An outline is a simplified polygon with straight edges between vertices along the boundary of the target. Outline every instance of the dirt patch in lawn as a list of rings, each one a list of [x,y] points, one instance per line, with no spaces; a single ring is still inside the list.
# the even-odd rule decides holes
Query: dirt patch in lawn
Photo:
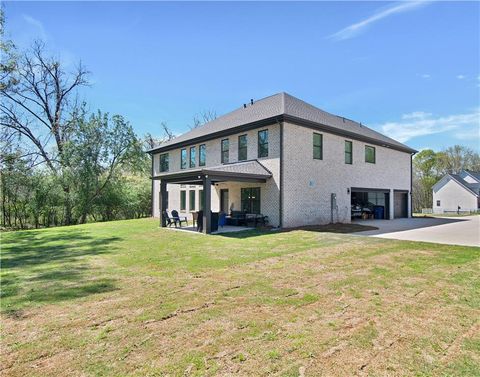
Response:
[[[369,226],[357,224],[351,224],[337,223],[335,224],[317,225],[313,225],[298,227],[286,228],[282,229],[282,232],[287,232],[300,230],[317,232],[338,233],[344,234],[374,230],[377,230],[378,228],[373,226]]]

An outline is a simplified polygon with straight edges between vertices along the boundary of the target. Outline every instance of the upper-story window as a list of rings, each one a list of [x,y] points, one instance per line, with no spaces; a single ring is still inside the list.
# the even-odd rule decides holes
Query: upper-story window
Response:
[[[375,147],[366,145],[365,148],[365,162],[371,163],[375,163],[376,161],[376,154]]]
[[[193,147],[190,147],[190,160],[189,164],[190,168],[194,168],[196,165],[196,149],[193,145]]]
[[[187,167],[187,152],[186,148],[182,148],[184,149],[181,149],[181,169],[186,169]]]
[[[313,159],[317,159],[322,160],[323,158],[323,134],[313,133]]]
[[[238,161],[239,161],[247,160],[247,136],[246,134],[244,135],[240,135],[238,138]]]
[[[259,158],[264,157],[268,157],[268,130],[263,130],[258,132],[258,156]]]
[[[205,166],[206,162],[206,146],[205,144],[201,144],[199,147],[199,166]]]
[[[225,139],[221,140],[221,163],[228,163],[229,161],[229,139]]]
[[[163,153],[165,154],[160,154],[159,158],[160,172],[168,172],[169,168],[169,154],[167,153]]]
[[[345,144],[345,163],[348,164],[352,164],[353,160],[353,151],[352,147],[353,145],[351,141],[347,141],[346,139]]]

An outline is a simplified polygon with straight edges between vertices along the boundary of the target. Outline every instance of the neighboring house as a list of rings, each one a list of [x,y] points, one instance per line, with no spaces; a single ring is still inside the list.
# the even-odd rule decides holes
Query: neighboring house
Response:
[[[149,151],[152,156],[152,209],[155,217],[159,217],[163,210],[178,210],[190,217],[190,212],[202,209],[229,213],[233,210],[268,215],[270,225],[277,227],[289,227],[351,221],[352,203],[365,202],[383,207],[385,219],[411,216],[411,157],[416,151],[357,122],[325,112],[286,93],[279,93],[251,103],[180,136]],[[206,225],[204,231],[209,232],[210,217],[205,216]]]
[[[480,206],[480,197],[479,193],[480,187],[480,172],[463,171],[458,174],[447,174],[433,186],[433,213],[462,212],[475,212],[479,210]]]

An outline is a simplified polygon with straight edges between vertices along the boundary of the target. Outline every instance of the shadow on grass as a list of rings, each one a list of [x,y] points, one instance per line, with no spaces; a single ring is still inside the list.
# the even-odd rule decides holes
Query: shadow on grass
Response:
[[[2,276],[1,287],[2,311],[14,317],[18,317],[18,311],[26,307],[80,298],[95,294],[116,290],[115,280],[105,275],[105,271],[91,263],[94,257],[113,252],[115,248],[114,244],[122,239],[118,237],[98,237],[82,230],[63,229],[55,232],[47,231],[26,231],[14,233],[2,240],[2,251],[1,262]]]
[[[275,229],[273,228],[260,228],[249,230],[216,234],[216,236],[220,236],[230,238],[242,239],[246,238],[278,233],[285,233],[295,231],[304,231],[315,232],[332,233],[347,234],[372,230],[377,230],[377,227],[357,224],[349,224],[335,223],[337,224],[315,225],[305,226],[290,228]]]

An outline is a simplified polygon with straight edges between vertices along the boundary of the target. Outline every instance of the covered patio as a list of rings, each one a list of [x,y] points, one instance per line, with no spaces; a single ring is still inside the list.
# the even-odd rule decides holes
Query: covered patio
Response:
[[[234,182],[265,183],[273,174],[259,162],[256,160],[245,161],[225,164],[218,166],[205,168],[195,169],[172,173],[164,173],[151,178],[160,181],[160,201],[161,227],[167,227],[167,222],[163,215],[167,209],[167,203],[168,197],[167,188],[167,184],[199,185],[203,186],[203,214],[202,223],[203,225],[202,232],[208,234],[212,233],[211,199],[212,195],[212,185],[223,182]],[[225,226],[224,232],[227,232],[227,226]],[[238,229],[244,227],[233,227]],[[228,226],[230,231],[234,231]],[[192,231],[195,227],[190,227]]]

